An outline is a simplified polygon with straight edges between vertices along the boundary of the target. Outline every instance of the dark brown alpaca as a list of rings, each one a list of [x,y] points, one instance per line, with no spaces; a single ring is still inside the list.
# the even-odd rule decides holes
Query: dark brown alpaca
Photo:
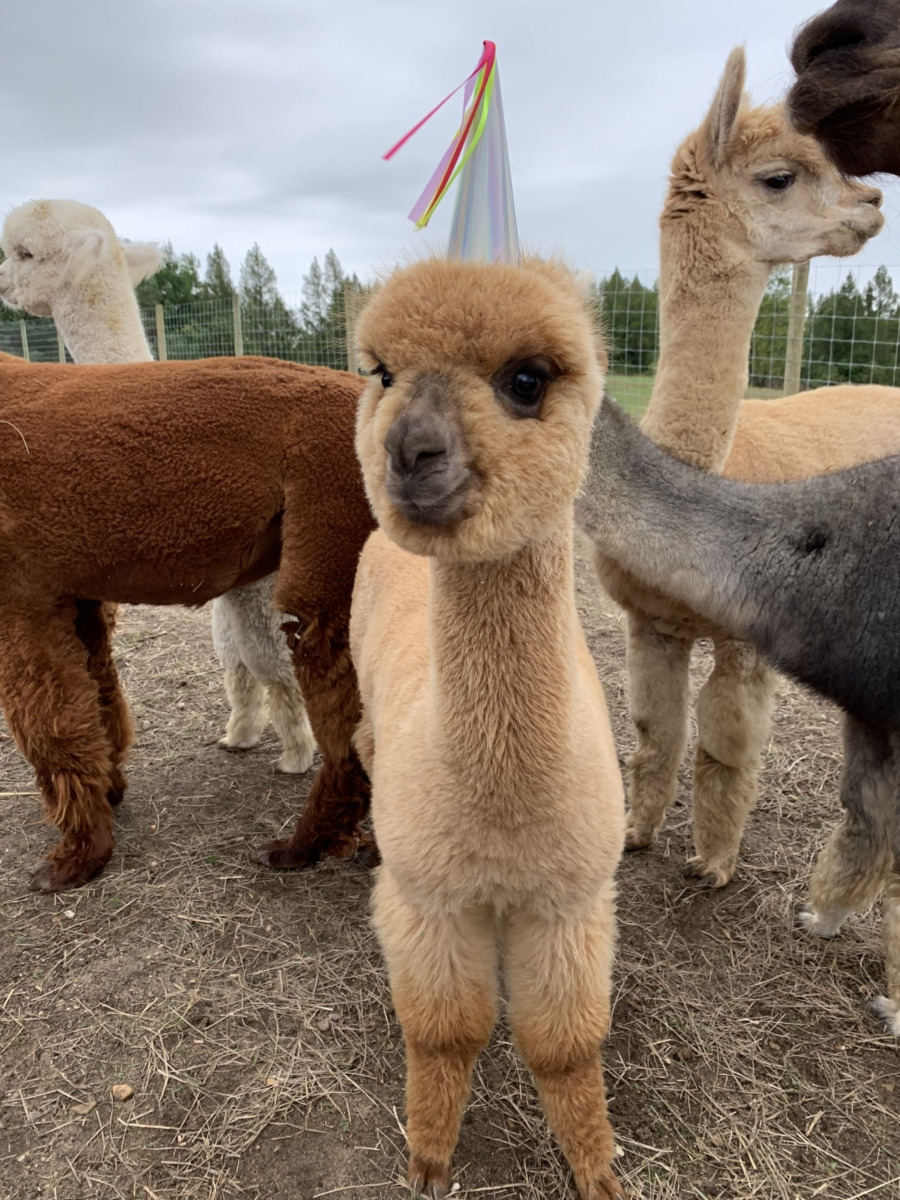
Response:
[[[368,783],[349,741],[359,717],[358,690],[347,641],[350,600],[359,551],[374,526],[353,451],[356,406],[363,382],[350,374],[256,358],[97,366],[32,365],[0,354],[0,701],[18,745],[34,767],[50,819],[60,828],[61,842],[33,871],[32,888],[48,892],[78,887],[102,869],[114,849],[111,808],[124,794],[122,763],[133,732],[110,649],[115,603],[199,604],[281,567],[275,602],[292,620],[294,663],[324,762],[292,836],[260,850],[260,859],[274,867],[302,866],[325,854],[346,855],[357,845],[359,821],[368,807]]]
[[[900,173],[900,0],[840,0],[805,24],[797,34],[790,57],[798,78],[786,101],[793,120],[801,132],[815,134],[838,167],[848,174],[865,175],[877,172]]]

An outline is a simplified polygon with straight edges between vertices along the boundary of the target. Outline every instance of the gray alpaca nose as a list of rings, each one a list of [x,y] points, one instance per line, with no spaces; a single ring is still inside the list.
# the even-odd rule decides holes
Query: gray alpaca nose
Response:
[[[448,453],[452,438],[446,421],[434,411],[411,410],[404,413],[393,422],[388,431],[384,443],[394,470],[400,475],[409,476]]]

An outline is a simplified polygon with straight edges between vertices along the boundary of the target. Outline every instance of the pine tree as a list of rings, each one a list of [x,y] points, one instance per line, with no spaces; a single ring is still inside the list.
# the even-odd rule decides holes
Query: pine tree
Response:
[[[164,263],[155,274],[139,283],[136,288],[139,305],[150,307],[158,303],[165,305],[187,304],[201,295],[200,274],[201,265],[199,259],[191,253],[176,256],[170,241],[162,246],[165,257]]]
[[[246,256],[240,272],[240,294],[245,303],[267,306],[274,306],[281,301],[277,288],[277,280],[276,273],[265,257],[258,243],[254,243]]]
[[[231,275],[230,265],[222,248],[215,242],[212,252],[207,255],[205,276],[203,284],[203,291],[206,298],[229,298],[234,295],[235,290]]]
[[[331,295],[326,293],[325,280],[316,256],[313,261],[308,272],[303,278],[301,293],[302,298],[300,314],[304,329],[311,334],[318,334],[323,331],[327,316]]]

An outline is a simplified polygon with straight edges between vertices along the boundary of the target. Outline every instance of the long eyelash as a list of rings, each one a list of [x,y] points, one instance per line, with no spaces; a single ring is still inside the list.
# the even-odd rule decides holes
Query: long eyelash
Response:
[[[385,374],[387,370],[386,365],[379,361],[374,368],[368,371],[361,372],[368,376],[381,376]]]

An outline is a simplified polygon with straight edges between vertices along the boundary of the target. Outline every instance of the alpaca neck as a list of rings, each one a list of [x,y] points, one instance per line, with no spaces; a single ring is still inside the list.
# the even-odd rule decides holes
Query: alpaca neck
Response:
[[[653,394],[641,426],[653,440],[677,456],[707,470],[720,470],[727,458],[747,384],[751,335],[768,279],[769,265],[740,257],[728,243],[721,225],[700,209],[678,218],[664,215],[661,225],[660,292],[660,354]]]
[[[527,821],[536,807],[545,810],[547,793],[553,794],[554,756],[565,752],[571,741],[570,721],[578,630],[573,581],[571,520],[547,537],[502,560],[450,565],[431,559],[429,606],[432,734],[442,754],[467,787],[465,800],[489,819],[512,825]]]
[[[98,363],[150,361],[153,357],[145,336],[134,290],[127,276],[112,278],[97,270],[76,288],[63,290],[51,308],[54,320],[75,363]]]

